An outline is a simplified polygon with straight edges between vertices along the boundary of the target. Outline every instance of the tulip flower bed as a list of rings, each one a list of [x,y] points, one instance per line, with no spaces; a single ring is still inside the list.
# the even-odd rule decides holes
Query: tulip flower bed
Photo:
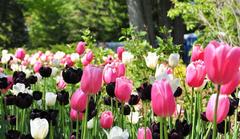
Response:
[[[76,47],[74,53],[68,54],[61,52],[53,53],[49,51],[45,52],[27,53],[24,49],[20,48],[16,50],[15,54],[11,54],[6,50],[2,50],[1,60],[0,87],[1,91],[0,126],[0,130],[1,138],[14,139],[30,139],[32,138],[41,139],[45,138],[54,139],[156,139],[213,138],[231,138],[235,139],[239,138],[239,125],[240,115],[238,111],[239,98],[237,94],[240,77],[239,66],[240,68],[240,48],[236,47],[232,47],[222,42],[212,41],[204,48],[198,45],[193,48],[192,53],[191,62],[185,70],[181,64],[179,54],[173,53],[164,60],[160,60],[160,55],[154,49],[141,55],[134,55],[131,51],[124,47],[119,47],[116,54],[112,52],[106,55],[108,57],[102,57],[95,51],[88,49],[88,45],[83,42],[79,42]],[[145,59],[145,65],[139,64],[140,58]],[[140,77],[135,72],[143,73],[144,77]]]

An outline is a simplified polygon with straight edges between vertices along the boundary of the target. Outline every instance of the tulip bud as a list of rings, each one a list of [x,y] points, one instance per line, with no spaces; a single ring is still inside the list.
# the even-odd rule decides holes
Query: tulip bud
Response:
[[[71,98],[70,102],[71,108],[77,111],[82,112],[86,109],[87,101],[87,95],[84,93],[83,92],[81,89],[79,89],[75,92],[74,92]]]
[[[159,55],[158,57],[156,53],[154,53],[148,52],[148,56],[143,58],[145,58],[145,60],[147,67],[151,68],[152,69],[153,69],[157,66],[158,62]]]
[[[229,111],[230,102],[229,101],[229,97],[228,99],[227,95],[221,95],[220,93],[219,97],[217,111],[217,123],[221,123],[226,117]],[[209,121],[213,122],[214,120],[214,115],[215,103],[217,95],[218,94],[212,94],[210,98],[207,105],[206,112],[206,116]]]
[[[34,120],[30,120],[30,126],[31,136],[34,138],[40,139],[44,139],[47,135],[49,130],[49,124],[47,120],[45,119],[35,118]]]
[[[86,43],[81,41],[77,44],[76,51],[76,52],[80,55],[84,53],[86,44]]]
[[[189,86],[194,87],[200,87],[203,83],[206,75],[206,71],[205,67],[204,62],[199,60],[199,61],[192,62],[192,63],[188,65],[186,75],[186,81]]]
[[[176,67],[178,65],[180,56],[178,53],[173,53],[169,56],[168,63],[171,67]]]
[[[132,55],[132,53],[125,51],[122,53],[122,61],[124,64],[128,64],[132,62],[134,57],[134,55]]]
[[[238,71],[239,71],[240,61],[239,57],[240,53],[240,48],[238,47],[230,47],[229,45],[217,42],[218,41],[211,41],[207,46],[204,51],[204,61],[206,68],[207,75],[208,77],[213,83],[223,85],[221,84],[225,84],[233,80],[233,77],[236,76]]]
[[[140,128],[138,130],[137,139],[152,139],[152,134],[151,130],[147,127],[148,128],[145,127]]]
[[[35,72],[39,72],[40,68],[42,67],[42,63],[40,62],[36,62],[33,67],[34,71]]]
[[[240,72],[238,72],[236,76],[232,77],[234,78],[226,84],[222,85],[220,89],[221,94],[223,94],[230,95],[233,91],[234,93],[234,90],[238,87],[240,80]]]
[[[125,50],[124,47],[118,47],[117,50],[118,59],[122,60],[122,54]]]
[[[46,105],[49,106],[54,106],[56,102],[57,96],[56,94],[51,92],[47,92],[45,97]]]
[[[153,85],[151,91],[151,100],[152,108],[154,113],[159,116],[164,117],[170,116],[174,114],[176,108],[176,104],[171,87],[167,80],[159,80],[161,81],[156,80]]]
[[[64,81],[69,84],[75,84],[79,82],[81,80],[82,76],[82,69],[79,68],[75,69],[71,67],[69,67],[65,68],[62,72],[62,76]]]
[[[204,52],[203,48],[199,45],[195,45],[192,50],[192,52],[191,61],[204,60]]]
[[[57,84],[57,89],[61,90],[65,89],[66,85],[67,85],[64,81],[63,79],[62,79],[58,81]]]
[[[24,49],[23,48],[19,48],[16,50],[15,57],[21,60],[23,60],[25,56],[26,53]]]
[[[84,66],[86,66],[91,63],[91,62],[93,59],[93,53],[94,52],[90,51],[88,52],[82,57],[81,61]]]
[[[115,90],[115,95],[117,99],[121,102],[128,102],[130,98],[133,86],[132,83],[133,82],[125,77],[120,77],[116,79]]]
[[[52,69],[50,67],[46,67],[42,66],[39,70],[40,75],[43,77],[50,77],[52,72]]]
[[[83,73],[81,81],[81,89],[84,93],[89,94],[96,94],[100,91],[102,84],[102,69],[98,67],[91,65],[86,65],[88,66],[84,67]]]
[[[84,114],[73,109],[71,109],[70,112],[70,117],[72,121],[78,121],[83,119],[84,115]]]
[[[112,127],[113,123],[113,119],[114,119],[111,111],[104,111],[101,115],[100,120],[100,124],[102,128],[108,129]]]

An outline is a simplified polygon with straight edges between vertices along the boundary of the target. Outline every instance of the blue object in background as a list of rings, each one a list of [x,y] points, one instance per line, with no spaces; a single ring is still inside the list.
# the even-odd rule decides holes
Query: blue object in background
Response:
[[[106,47],[111,49],[115,51],[116,53],[117,48],[121,46],[123,46],[125,45],[121,42],[106,42]]]
[[[185,64],[189,64],[190,63],[190,59],[191,57],[189,56],[189,52],[192,48],[193,44],[197,39],[197,36],[193,33],[189,33],[191,34],[185,34],[184,37],[184,49],[183,60]]]

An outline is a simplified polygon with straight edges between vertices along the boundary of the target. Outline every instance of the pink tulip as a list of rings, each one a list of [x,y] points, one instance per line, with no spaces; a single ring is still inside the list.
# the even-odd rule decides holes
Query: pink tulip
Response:
[[[67,85],[64,81],[63,79],[60,79],[57,84],[57,89],[61,90],[65,89],[66,85]]]
[[[79,89],[75,91],[71,97],[70,104],[71,108],[79,112],[83,112],[86,108],[87,102],[87,95],[80,89]]]
[[[121,77],[116,78],[115,91],[115,95],[117,99],[121,102],[128,102],[130,98],[131,94],[133,88],[132,81],[123,76]]]
[[[119,59],[122,60],[122,54],[125,50],[124,47],[118,47],[117,50],[117,54]]]
[[[65,64],[70,67],[72,67],[74,64],[74,62],[72,61],[70,56],[69,56],[65,58]]]
[[[107,64],[108,64],[112,63],[114,59],[113,56],[109,55],[108,56],[104,61],[105,62],[104,65]]]
[[[195,45],[192,50],[192,52],[191,61],[204,60],[204,52],[203,48],[199,45]]]
[[[146,131],[146,138],[145,137],[145,128],[143,127],[138,129],[137,139],[147,139],[152,139],[152,133],[151,131],[147,126]]]
[[[42,63],[40,62],[36,62],[33,67],[35,73],[36,71],[36,73],[39,72],[39,70],[42,66]]]
[[[98,67],[91,65],[87,65],[83,70],[83,74],[81,80],[81,88],[84,93],[89,94],[96,94],[100,91],[102,84],[102,78],[103,76],[102,69]]]
[[[115,81],[117,77],[117,71],[116,66],[115,68],[113,64],[108,64],[104,67],[103,72],[103,79],[107,84],[111,82],[115,82]]]
[[[229,95],[236,89],[240,82],[240,73],[239,71],[235,77],[234,75],[234,77],[231,81],[226,84],[222,85],[220,89],[221,94],[224,94]]]
[[[211,41],[207,46],[204,51],[204,62],[206,67],[206,71],[209,79],[214,83],[219,84],[225,84],[232,80],[234,76],[236,76],[238,69],[240,65],[240,61],[239,57],[240,53],[240,48],[236,47],[230,47],[228,44],[220,43],[216,41]]]
[[[73,109],[71,109],[70,112],[70,117],[72,121],[79,121],[83,119],[84,115],[84,114]]]
[[[125,76],[125,70],[126,72],[125,64],[118,62],[117,65],[117,77]]]
[[[164,117],[170,116],[174,114],[176,107],[176,103],[173,94],[172,89],[168,81],[166,80],[157,80],[153,83],[151,91],[151,100],[152,108],[154,113],[159,116]]]
[[[76,51],[76,52],[80,55],[84,53],[86,44],[86,43],[81,41],[77,44]]]
[[[186,72],[186,81],[189,86],[194,87],[200,87],[203,83],[206,75],[206,71],[204,62],[200,60],[196,61],[195,61],[188,65]]]
[[[4,93],[8,92],[8,90],[12,88],[13,84],[13,80],[12,76],[7,76],[7,80],[8,84],[7,88],[3,89],[1,89],[1,93],[6,94]]]
[[[15,53],[15,57],[21,60],[23,60],[25,56],[26,53],[24,49],[22,48],[18,48]]]
[[[108,129],[112,127],[114,118],[112,112],[110,111],[104,111],[101,115],[100,120],[100,124],[102,128]]]
[[[94,52],[90,51],[86,53],[81,60],[82,64],[85,66],[86,66],[91,63],[91,62],[93,59],[93,53]]]
[[[223,95],[219,94],[220,95],[219,97],[217,111],[217,123],[221,123],[226,117],[229,111],[230,102],[229,101],[229,97],[228,99],[227,95]],[[206,116],[209,121],[213,122],[214,120],[214,115],[215,103],[217,95],[218,94],[212,94],[208,102],[206,110]]]

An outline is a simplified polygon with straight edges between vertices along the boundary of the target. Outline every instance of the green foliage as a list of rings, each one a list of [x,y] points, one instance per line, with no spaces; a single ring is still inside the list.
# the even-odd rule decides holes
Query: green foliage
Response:
[[[72,14],[66,18],[70,21],[71,21],[70,24],[74,29],[78,29],[78,33],[81,29],[89,28],[89,29],[93,34],[96,39],[100,41],[113,41],[117,39],[120,35],[121,31],[120,33],[121,28],[124,28],[128,26],[127,6],[126,1],[124,0],[79,0],[72,0],[75,6],[75,12],[71,13]],[[70,32],[70,36],[75,36],[77,30],[73,30]]]
[[[162,61],[167,59],[169,57],[165,57],[171,54],[172,53],[178,53],[182,52],[180,50],[180,45],[175,45],[173,42],[173,37],[172,39],[171,34],[172,30],[170,30],[165,27],[161,27],[159,32],[164,35],[164,38],[162,38],[158,36],[156,36],[158,42],[158,46],[159,46],[156,50],[157,54],[161,55],[160,60],[162,60]]]
[[[123,41],[124,43],[124,47],[134,55],[134,60],[132,63],[127,65],[127,76],[132,79],[136,87],[140,86],[141,83],[145,81],[148,81],[149,78],[148,75],[152,75],[153,71],[147,67],[145,61],[144,56],[146,56],[148,51],[149,52],[153,50],[153,49],[149,43],[147,42],[145,38],[146,32],[137,32],[136,33],[135,28],[132,27],[124,29],[122,31],[123,36],[121,38],[120,36],[120,41]]]
[[[70,5],[68,4],[68,0],[36,0],[38,1],[32,0],[19,0],[19,2],[23,4],[25,7],[25,17],[27,24],[32,45],[37,47],[42,46],[44,47],[47,46],[58,43],[66,43],[66,37],[68,36],[69,28],[67,28],[67,26],[65,18],[68,14],[70,11]]]
[[[24,15],[28,29],[32,46],[39,47],[50,47],[50,45],[63,44],[76,42],[81,39],[82,31],[87,28],[92,32],[94,37],[99,41],[113,41],[117,39],[120,35],[120,31],[122,27],[128,27],[127,6],[125,0],[120,0],[116,1],[110,0],[103,1],[101,0],[80,0],[82,1],[76,0],[18,0],[18,2],[24,6]],[[3,38],[0,34],[0,38]]]
[[[160,31],[163,35],[164,34],[165,38],[157,37],[159,47],[155,49],[147,42],[145,36],[146,36],[146,32],[136,32],[136,29],[132,27],[124,29],[122,31],[123,36],[122,37],[121,36],[119,40],[124,42],[124,47],[134,55],[134,59],[132,63],[128,65],[127,66],[127,71],[128,69],[127,76],[129,77],[133,80],[136,87],[137,87],[142,83],[146,81],[149,81],[149,77],[154,74],[155,69],[151,69],[146,66],[145,58],[143,57],[146,57],[148,52],[155,52],[160,56],[159,59],[159,63],[162,62],[166,61],[168,57],[168,55],[174,52],[179,52],[180,48],[180,46],[176,45],[173,44],[173,40],[170,34],[171,34],[171,30],[167,30],[166,28],[161,28]]]
[[[214,39],[218,39],[222,41],[228,42],[230,44],[234,45],[238,45],[240,42],[240,23],[239,9],[240,3],[236,0],[191,0],[193,1],[185,0],[183,1],[173,0],[174,6],[168,13],[168,17],[174,18],[178,16],[181,16],[184,20],[187,26],[188,31],[189,30],[194,30],[198,29],[196,32],[199,37],[198,43],[200,43],[207,44],[210,40]]]
[[[26,29],[23,13],[22,9],[22,5],[18,4],[15,0],[1,0],[0,5],[0,46],[3,47],[19,47],[27,44],[28,42],[28,35]]]

